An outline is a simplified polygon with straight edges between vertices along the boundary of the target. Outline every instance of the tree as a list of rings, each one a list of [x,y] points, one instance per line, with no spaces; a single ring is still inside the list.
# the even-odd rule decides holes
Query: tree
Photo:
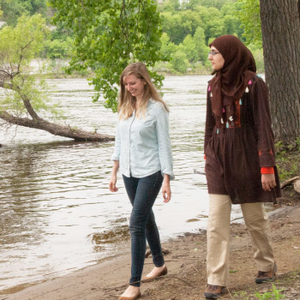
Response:
[[[180,9],[180,1],[178,0],[164,0],[160,5],[159,7],[160,11],[179,11]]]
[[[299,55],[300,51],[300,0],[238,0],[245,15],[240,19],[244,25],[246,41],[255,41],[263,44],[266,80],[269,87],[272,119],[276,139],[284,143],[296,146],[297,139],[300,139],[300,87],[299,83],[300,73],[300,59]]]
[[[205,33],[206,39],[206,44],[208,44],[208,39],[216,37],[222,35],[222,34],[224,30],[224,22],[222,18],[221,14],[219,10],[213,7],[205,8],[207,7],[201,6],[197,8],[197,13],[199,14],[203,21],[204,26],[203,27]],[[214,16],[213,18],[211,17]]]
[[[177,48],[177,45],[173,44],[175,43],[170,42],[170,39],[167,33],[163,33],[161,37],[161,44],[162,42],[161,48],[162,54],[166,57],[171,57],[174,52],[176,52]]]
[[[9,25],[16,25],[17,19],[23,15],[25,14],[32,15],[38,13],[44,16],[47,12],[47,5],[46,0],[0,0],[0,6],[3,12],[3,16],[2,19]]]
[[[195,9],[196,6],[213,7],[217,8],[219,10],[226,4],[229,2],[233,2],[236,0],[182,0],[182,6],[184,6],[190,9]]]
[[[48,0],[49,4],[56,10],[54,17],[54,24],[62,23],[65,28],[72,29],[75,40],[75,52],[70,63],[69,72],[91,68],[94,72],[94,76],[90,79],[90,83],[94,85],[95,89],[98,93],[94,99],[96,101],[99,97],[101,91],[106,101],[105,106],[115,111],[117,110],[117,96],[118,90],[117,85],[121,71],[131,62],[141,61],[145,63],[150,69],[150,74],[156,85],[160,86],[164,77],[151,70],[156,62],[166,60],[161,54],[160,49],[161,43],[160,39],[161,35],[161,20],[160,15],[157,10],[157,2],[154,0],[114,0],[110,1],[72,0]]]
[[[177,45],[179,45],[183,40],[188,30],[186,30],[182,24],[182,18],[181,16],[177,11],[175,15],[171,12],[164,12],[160,15],[162,15],[162,21],[163,19],[162,26],[162,31],[168,35],[170,39],[171,42]]]
[[[300,87],[299,83],[300,73],[300,13],[298,0],[260,0],[260,11],[265,62],[266,79],[270,87],[271,107],[275,134],[278,139],[286,143],[295,145],[296,139],[300,137]]]
[[[210,67],[210,64],[207,58],[208,56],[209,48],[206,44],[204,30],[200,27],[198,27],[193,38],[198,52],[198,60],[202,61],[202,62],[204,65],[209,64]]]
[[[243,35],[246,39],[248,43],[255,43],[262,48],[262,35],[261,28],[260,11],[260,7],[259,0],[238,0],[237,4],[237,9],[235,13],[241,21],[242,27],[244,32]]]
[[[175,71],[182,73],[186,72],[188,65],[188,61],[186,53],[182,50],[181,49],[180,45],[178,50],[174,53],[172,57],[171,64]]]
[[[199,60],[198,51],[196,44],[192,36],[191,35],[187,35],[184,40],[182,44],[184,52],[186,53],[186,56],[190,62],[194,62]]]
[[[241,27],[241,23],[238,17],[237,16],[238,3],[236,2],[228,2],[222,7],[220,11],[221,11],[222,17],[224,21],[224,34],[230,34],[237,35],[240,39],[243,32],[243,30]]]
[[[58,24],[59,26],[52,27],[51,30],[50,35],[46,43],[44,48],[43,53],[41,53],[42,57],[47,58],[53,59],[58,58],[65,58],[69,59],[72,56],[74,44],[74,39],[72,36],[72,31],[66,29],[62,27],[62,24]]]
[[[41,92],[45,89],[44,81],[38,78],[29,72],[29,65],[31,61],[42,48],[43,42],[46,38],[47,34],[47,28],[44,19],[39,15],[35,15],[31,17],[22,16],[18,21],[16,27],[6,26],[0,30],[0,88],[4,89],[7,96],[0,101],[0,118],[9,123],[27,127],[45,130],[53,134],[85,141],[103,141],[112,140],[113,136],[107,136],[95,133],[90,133],[82,130],[56,124],[50,122],[39,116],[38,112],[44,112],[51,108],[47,103],[47,97]]]

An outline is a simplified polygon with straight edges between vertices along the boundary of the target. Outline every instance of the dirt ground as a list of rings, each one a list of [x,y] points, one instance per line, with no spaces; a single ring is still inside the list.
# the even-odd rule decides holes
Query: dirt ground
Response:
[[[119,256],[79,271],[75,273],[31,286],[21,290],[19,288],[0,294],[0,300],[103,300],[117,299],[127,286],[130,268],[130,256],[127,247],[124,253]],[[167,242],[162,245],[169,252],[165,257],[169,272],[168,275],[154,281],[142,284],[141,289],[143,300],[198,300],[204,299],[203,294],[206,284],[206,269],[205,265],[206,249],[206,232],[200,232],[196,234],[189,234]],[[278,270],[276,279],[273,283],[275,287],[286,299],[295,300],[300,299],[300,194],[291,196],[288,189],[277,205],[277,209],[269,214],[272,233],[273,244]],[[252,249],[249,235],[244,225],[238,224],[231,225],[230,284],[227,292],[219,299],[240,299],[244,300],[259,299],[254,293],[258,292],[262,294],[272,291],[272,283],[267,283],[256,285],[254,281],[257,271],[252,258]],[[144,274],[151,270],[152,266],[151,256],[145,260]],[[268,300],[277,298],[264,298]]]

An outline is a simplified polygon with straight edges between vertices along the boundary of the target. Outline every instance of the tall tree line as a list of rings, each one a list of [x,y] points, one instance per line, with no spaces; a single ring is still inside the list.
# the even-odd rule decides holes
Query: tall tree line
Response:
[[[135,60],[142,60],[154,67],[158,63],[166,61],[171,57],[173,65],[179,72],[184,72],[186,67],[191,63],[203,65],[207,51],[207,45],[211,39],[223,34],[235,34],[250,44],[263,45],[265,59],[266,77],[270,90],[271,108],[276,138],[292,146],[300,142],[300,86],[298,82],[300,77],[300,55],[300,5],[299,0],[193,0],[186,1],[172,0],[165,0],[159,7],[154,0],[109,1],[101,2],[86,0],[79,1],[73,0],[48,0],[53,9],[46,8],[46,0],[0,0],[0,4],[3,10],[2,20],[12,25],[16,24],[17,17],[25,13],[31,15],[37,12],[49,17],[54,10],[56,25],[62,36],[72,36],[75,46],[69,70],[92,68],[95,76],[91,79],[97,90],[105,93],[106,106],[116,110],[116,88],[114,84],[118,81],[118,75],[121,69],[129,62]],[[153,73],[159,85],[162,78],[158,74]],[[7,47],[11,47],[12,43],[8,43]],[[4,50],[6,44],[2,42]]]
[[[25,14],[29,15],[30,16],[35,14],[38,13],[45,17],[49,14],[49,9],[47,6],[47,0],[0,0],[0,6],[3,13],[1,19],[9,25],[16,25],[17,23],[18,18]]]

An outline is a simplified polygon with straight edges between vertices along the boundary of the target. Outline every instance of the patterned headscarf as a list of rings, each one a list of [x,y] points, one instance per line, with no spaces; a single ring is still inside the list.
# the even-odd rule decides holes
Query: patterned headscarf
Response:
[[[249,49],[236,37],[232,35],[226,35],[216,38],[209,46],[213,46],[221,53],[225,61],[223,68],[217,71],[215,77],[210,82],[210,86],[213,97],[212,98],[212,109],[215,115],[219,117],[219,120],[222,116],[222,111],[223,107],[230,106],[231,111],[233,108],[233,104],[236,100],[240,99],[244,92],[249,80],[255,75],[256,69],[255,61],[253,56]]]

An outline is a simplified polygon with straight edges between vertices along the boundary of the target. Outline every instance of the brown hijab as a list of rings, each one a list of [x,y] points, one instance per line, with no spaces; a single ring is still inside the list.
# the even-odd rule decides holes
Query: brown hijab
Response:
[[[223,68],[221,70],[217,71],[215,77],[210,82],[212,108],[213,112],[217,118],[217,124],[222,116],[222,110],[224,106],[232,112],[230,113],[233,114],[234,105],[233,105],[236,100],[240,99],[244,92],[249,80],[255,75],[256,69],[255,61],[253,56],[249,49],[236,37],[232,35],[226,35],[216,38],[209,46],[213,46],[221,53],[225,61]]]

